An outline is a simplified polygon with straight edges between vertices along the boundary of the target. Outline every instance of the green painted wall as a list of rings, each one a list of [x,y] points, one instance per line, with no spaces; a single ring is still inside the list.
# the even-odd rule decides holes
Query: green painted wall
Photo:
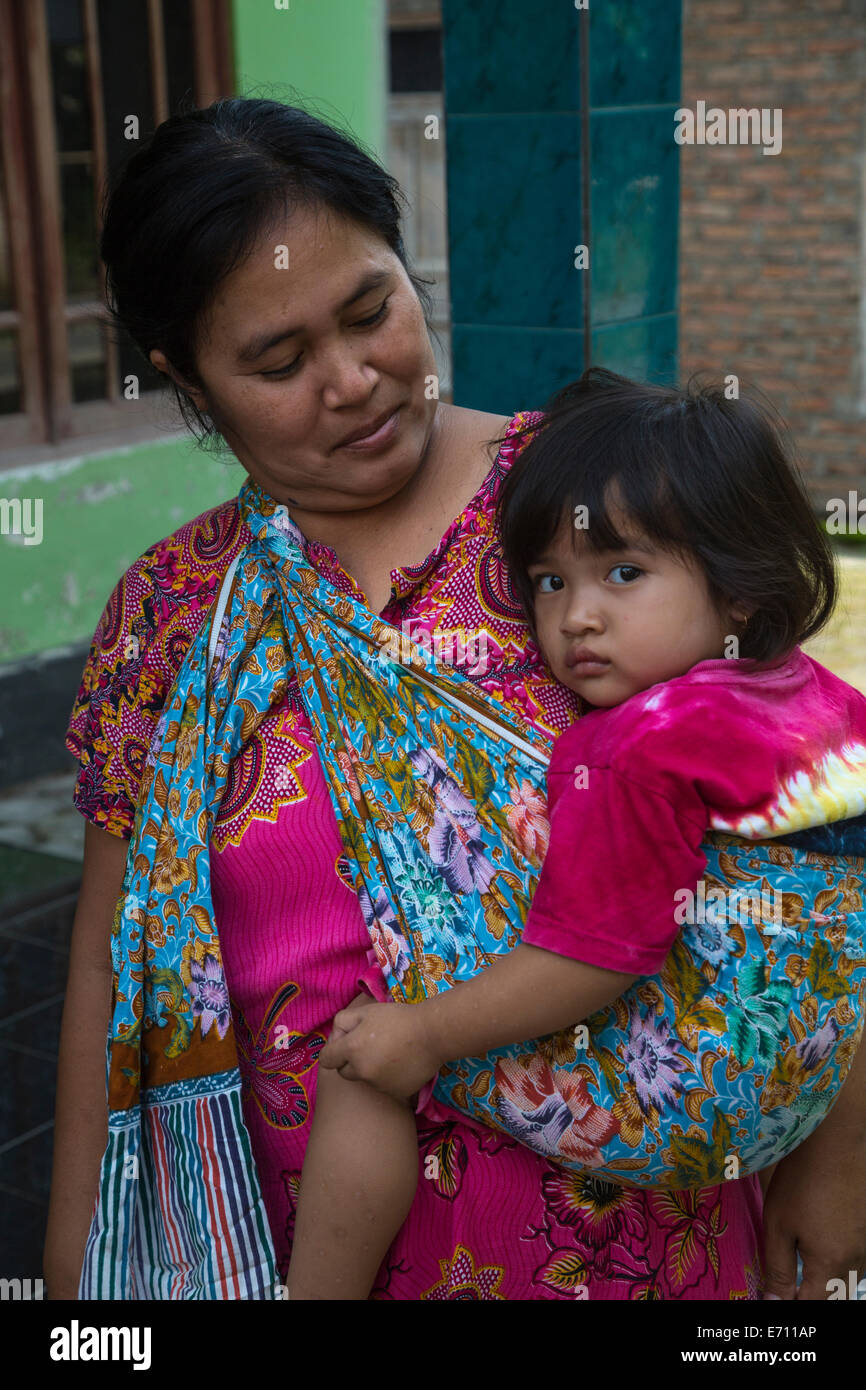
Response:
[[[224,462],[202,453],[191,439],[170,439],[122,450],[0,472],[0,490],[4,499],[30,499],[30,517],[37,520],[41,501],[42,542],[28,544],[23,534],[0,536],[0,591],[5,598],[0,619],[0,663],[90,639],[108,595],[122,573],[146,548],[201,512],[236,494],[246,473],[236,460]]]
[[[199,451],[189,435],[78,457],[70,444],[69,458],[3,471],[0,460],[0,514],[4,499],[42,499],[42,543],[25,545],[23,535],[0,534],[0,664],[7,668],[24,658],[89,641],[108,595],[125,569],[148,547],[194,516],[236,494],[245,474],[239,464],[217,460]],[[385,147],[388,75],[385,0],[289,0],[286,9],[277,9],[272,0],[235,0],[233,15],[237,93],[269,95],[292,104],[308,105],[323,118],[350,129],[379,158]]]
[[[279,0],[280,9],[274,0],[235,0],[233,10],[236,82],[239,94],[269,96],[310,109],[327,121],[350,128],[381,160],[385,156],[387,107],[387,18],[384,0]]]

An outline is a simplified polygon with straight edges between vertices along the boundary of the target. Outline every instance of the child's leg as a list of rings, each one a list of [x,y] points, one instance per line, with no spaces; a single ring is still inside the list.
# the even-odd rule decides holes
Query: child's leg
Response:
[[[418,1149],[414,1110],[363,1082],[348,1081],[333,1069],[319,1068],[313,1124],[305,1155],[288,1278],[289,1299],[367,1300],[385,1254],[409,1212],[418,1183]]]

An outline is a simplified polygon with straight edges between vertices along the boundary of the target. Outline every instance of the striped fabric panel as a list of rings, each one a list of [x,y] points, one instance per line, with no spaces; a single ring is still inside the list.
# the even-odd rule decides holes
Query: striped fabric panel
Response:
[[[196,1082],[156,1088],[147,1094],[142,1123],[139,1109],[112,1115],[100,1189],[86,1249],[79,1298],[116,1298],[154,1300],[274,1299],[278,1277],[274,1249],[241,1106],[240,1074],[236,1070]],[[137,1182],[124,1175],[134,1171],[138,1155]]]
[[[136,1171],[140,1136],[140,1114],[138,1106],[128,1111],[109,1113],[108,1140],[101,1167],[99,1190],[95,1203],[83,1261],[78,1294],[79,1299],[127,1299],[131,1297],[131,1275],[128,1256],[137,1184],[131,1176]]]

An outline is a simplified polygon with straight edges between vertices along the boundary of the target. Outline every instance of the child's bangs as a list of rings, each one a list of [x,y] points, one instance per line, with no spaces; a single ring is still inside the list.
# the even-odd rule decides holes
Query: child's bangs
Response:
[[[576,448],[573,435],[560,441],[550,438],[534,460],[528,460],[514,531],[523,537],[521,560],[528,567],[547,551],[565,523],[571,528],[575,545],[583,541],[593,553],[624,550],[642,539],[669,551],[690,550],[688,520],[677,500],[676,475],[669,452],[663,451],[639,422],[618,422],[618,428],[585,435]],[[537,442],[542,446],[543,432]]]

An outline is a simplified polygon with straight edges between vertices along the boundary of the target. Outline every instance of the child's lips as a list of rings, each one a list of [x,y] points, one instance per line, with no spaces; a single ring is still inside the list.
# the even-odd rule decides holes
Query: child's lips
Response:
[[[569,653],[565,659],[565,665],[575,674],[588,674],[599,673],[607,669],[611,664],[609,660],[602,657],[588,648],[582,647]]]

